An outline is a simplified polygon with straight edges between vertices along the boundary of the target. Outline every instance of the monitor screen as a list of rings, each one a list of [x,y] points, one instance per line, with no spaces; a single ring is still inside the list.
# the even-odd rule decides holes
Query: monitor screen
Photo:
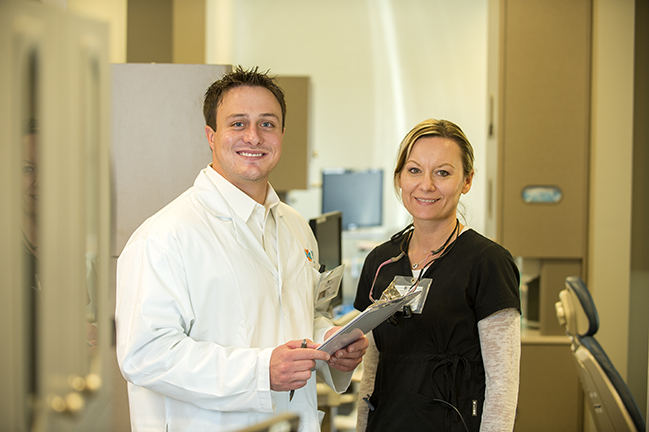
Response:
[[[353,230],[358,228],[380,226],[382,222],[383,204],[383,171],[379,169],[359,171],[357,170],[329,169],[323,171],[322,194],[322,212],[341,211],[343,215],[342,225],[344,230]]]
[[[342,213],[339,211],[333,211],[309,220],[309,224],[318,243],[319,251],[319,263],[324,265],[326,270],[331,270],[338,266],[342,263]],[[332,307],[342,303],[342,285],[337,296],[331,301],[330,306]]]

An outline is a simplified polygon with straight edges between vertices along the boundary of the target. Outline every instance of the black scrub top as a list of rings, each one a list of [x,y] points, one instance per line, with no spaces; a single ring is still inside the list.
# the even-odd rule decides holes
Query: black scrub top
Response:
[[[498,244],[469,229],[464,231],[449,247],[447,253],[425,269],[423,277],[433,279],[422,313],[407,317],[399,312],[390,322],[386,321],[372,331],[380,355],[374,390],[370,402],[374,409],[369,412],[367,431],[465,431],[464,422],[470,431],[479,431],[485,392],[485,373],[481,353],[477,322],[496,312],[510,307],[520,311],[519,272],[509,252]],[[370,305],[369,293],[378,268],[385,261],[407,250],[408,232],[376,247],[366,258],[359,282],[354,308],[363,311]],[[384,265],[379,272],[373,290],[373,298],[377,300],[395,276],[413,276],[407,255],[396,262]]]

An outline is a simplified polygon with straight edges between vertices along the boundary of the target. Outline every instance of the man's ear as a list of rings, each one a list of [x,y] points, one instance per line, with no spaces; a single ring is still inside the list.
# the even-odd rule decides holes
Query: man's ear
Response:
[[[205,130],[206,136],[210,147],[214,152],[214,147],[215,131],[209,126],[205,126]]]

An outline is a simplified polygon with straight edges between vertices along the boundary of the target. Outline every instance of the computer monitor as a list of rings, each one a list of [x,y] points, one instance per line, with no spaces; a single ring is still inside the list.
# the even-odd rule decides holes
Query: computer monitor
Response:
[[[318,243],[319,249],[319,263],[325,265],[325,270],[331,270],[338,266],[342,263],[342,225],[343,215],[341,211],[333,211],[314,218],[309,221],[310,226]],[[336,297],[330,302],[330,307],[336,306],[342,303],[342,285]]]
[[[383,170],[379,169],[361,170],[331,169],[324,169],[322,177],[322,212],[341,211],[343,215],[342,225],[344,230],[353,230],[358,228],[380,226],[382,222],[383,206]]]

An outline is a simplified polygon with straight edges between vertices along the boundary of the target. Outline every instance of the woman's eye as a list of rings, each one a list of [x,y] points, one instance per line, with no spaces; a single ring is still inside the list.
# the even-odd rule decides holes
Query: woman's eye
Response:
[[[448,171],[444,170],[440,170],[436,173],[440,176],[442,177],[446,177],[451,174]]]
[[[22,170],[24,174],[30,174],[34,172],[35,170],[33,166],[25,165]]]
[[[416,168],[412,167],[414,168],[410,168],[409,167],[408,172],[412,174],[416,174],[420,173],[420,170],[417,168]]]

